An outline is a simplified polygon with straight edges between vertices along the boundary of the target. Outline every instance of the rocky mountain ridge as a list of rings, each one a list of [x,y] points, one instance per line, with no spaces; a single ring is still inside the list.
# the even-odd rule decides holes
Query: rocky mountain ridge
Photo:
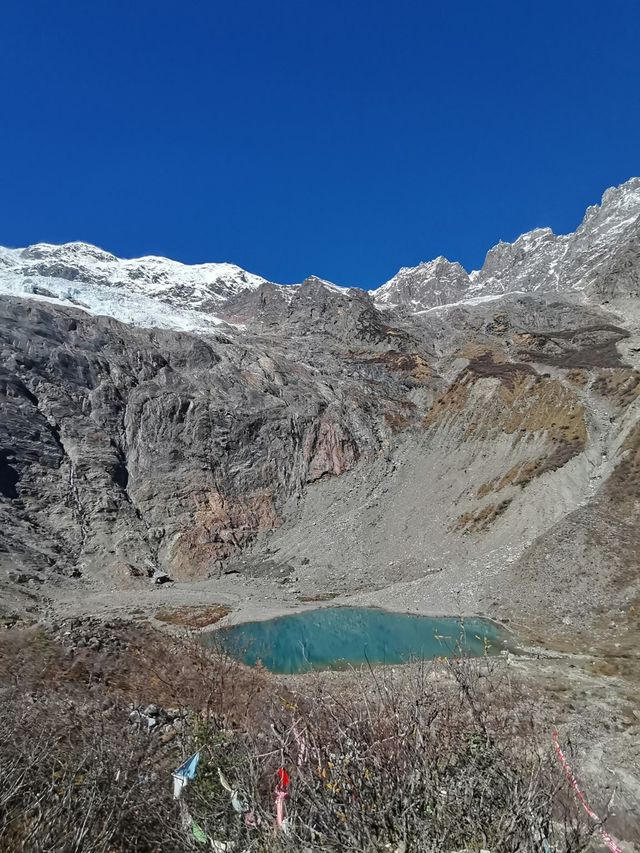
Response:
[[[189,265],[156,256],[125,260],[85,243],[50,244],[42,243],[22,249],[0,249],[0,293],[74,305],[95,314],[111,316],[136,325],[206,332],[225,317],[239,314],[236,306],[250,305],[255,291],[273,291],[273,302],[284,312],[298,296],[302,285],[278,285],[227,262]],[[575,233],[557,236],[548,228],[539,228],[524,234],[512,243],[500,242],[488,252],[482,269],[469,273],[458,263],[440,257],[413,267],[404,267],[387,283],[369,292],[378,308],[401,307],[413,312],[510,293],[552,292],[571,293],[597,301],[638,296],[640,283],[635,272],[640,246],[640,178],[634,178],[604,193],[601,204],[590,207]],[[344,288],[312,276],[308,280],[343,295],[357,288]]]
[[[640,248],[640,178],[633,178],[618,187],[607,189],[600,204],[588,207],[582,222],[576,231],[567,235],[555,235],[550,228],[538,228],[522,235],[513,243],[500,242],[488,252],[482,269],[468,273],[458,264],[443,258],[411,268],[405,268],[372,294],[378,305],[406,305],[412,310],[429,309],[442,304],[511,292],[531,293],[535,291],[573,293],[599,300],[640,295],[640,283],[635,272]],[[627,277],[616,274],[627,267],[630,273]]]

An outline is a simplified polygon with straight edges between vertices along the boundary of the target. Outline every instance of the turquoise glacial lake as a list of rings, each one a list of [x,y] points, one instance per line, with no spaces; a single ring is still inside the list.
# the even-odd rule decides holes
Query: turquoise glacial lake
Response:
[[[244,623],[220,629],[209,635],[205,641],[251,666],[260,663],[271,672],[291,674],[328,669],[342,669],[350,665],[371,664],[398,664],[417,659],[458,656],[462,652],[474,656],[497,653],[505,647],[505,634],[492,622],[479,618],[432,617],[390,612],[381,609],[350,607],[333,607],[305,611],[268,620]]]

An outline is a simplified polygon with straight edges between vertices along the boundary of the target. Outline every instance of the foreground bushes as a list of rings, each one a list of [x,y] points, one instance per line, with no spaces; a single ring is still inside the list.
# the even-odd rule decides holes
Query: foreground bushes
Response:
[[[5,701],[0,722],[0,849],[4,851],[74,851],[153,851],[186,849],[180,828],[179,815],[167,795],[167,762],[159,759],[157,742],[138,731],[129,730],[126,715],[114,721],[102,719],[100,707],[88,705],[79,709],[61,697],[37,694],[10,703]]]
[[[206,763],[187,799],[192,815],[210,836],[220,841],[239,841],[238,849],[357,851],[381,850],[416,851],[492,850],[502,853],[586,850],[588,837],[550,754],[538,752],[532,718],[522,717],[522,707],[486,663],[461,660],[439,669],[421,668],[401,684],[373,676],[352,679],[350,693],[298,697],[271,725],[258,731],[225,731],[204,725],[195,742],[205,745]],[[279,766],[291,774],[286,835],[273,840],[274,789]],[[233,811],[217,777],[218,766],[251,812],[249,821]]]
[[[0,727],[0,849],[8,851],[95,851],[103,853],[204,850],[203,835],[220,851],[430,851],[489,850],[494,853],[575,852],[587,849],[588,837],[556,764],[544,750],[526,703],[503,681],[500,664],[466,660],[407,668],[392,678],[388,670],[298,682],[297,691],[262,673],[248,673],[223,657],[194,646],[159,650],[157,638],[134,649],[142,672],[147,672],[150,695],[131,695],[131,683],[140,691],[140,674],[113,689],[88,666],[92,685],[64,679],[65,668],[57,665],[55,683],[47,682],[5,688]],[[180,730],[129,722],[131,702],[160,700],[177,704],[189,700]],[[178,803],[172,799],[170,771],[197,748],[202,757],[196,779]],[[275,791],[280,767],[288,773],[285,832],[275,827]],[[233,791],[222,787],[219,770]]]

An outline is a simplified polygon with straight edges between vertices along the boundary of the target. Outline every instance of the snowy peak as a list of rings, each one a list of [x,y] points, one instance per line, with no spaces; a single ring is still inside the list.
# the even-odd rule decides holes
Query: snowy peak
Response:
[[[470,280],[466,270],[458,263],[440,256],[430,262],[421,262],[417,267],[404,267],[391,279],[371,294],[379,307],[392,307],[398,305],[414,305],[416,310],[454,302],[462,298],[469,288]]]
[[[639,293],[631,269],[624,273],[620,265],[636,266],[637,253],[632,246],[638,241],[640,225],[640,178],[633,178],[623,184],[605,191],[600,204],[588,207],[581,223],[574,233],[557,236],[549,229],[536,229],[523,235],[511,244],[501,242],[489,252],[482,269],[472,275],[474,289],[487,294],[516,291],[551,291],[580,294],[595,300],[616,296],[634,296]],[[611,278],[613,274],[616,278],[615,284]]]
[[[93,313],[107,315],[137,325],[207,331],[222,321],[215,314],[230,300],[243,292],[256,289],[267,280],[230,263],[213,263],[189,265],[162,257],[150,256],[133,259],[121,259],[95,246],[80,242],[58,245],[40,243],[21,249],[0,249],[0,292],[18,296],[43,299],[72,305]]]
[[[603,195],[601,204],[590,206],[587,210],[582,222],[574,234],[570,235],[573,249],[602,248],[607,244],[610,246],[634,231],[640,221],[640,178],[634,178],[619,186],[608,189]]]
[[[474,291],[481,291],[487,295],[519,290],[529,292],[541,289],[554,289],[557,285],[557,269],[559,260],[565,250],[564,238],[556,236],[550,228],[537,228],[520,236],[512,244],[501,241],[488,252],[482,270],[472,273]]]
[[[164,301],[178,307],[204,311],[213,310],[244,289],[254,289],[266,280],[261,277],[250,273],[233,264],[215,263],[188,265],[162,257],[150,256],[133,259],[121,259],[97,247],[84,243],[70,243],[59,245],[41,243],[13,252],[14,271],[22,275],[64,279],[70,281],[104,285]]]
[[[593,205],[588,208],[579,230],[588,227],[593,228],[607,223],[614,227],[620,227],[638,217],[640,210],[640,178],[636,177],[616,187],[611,187],[604,192],[600,205]]]
[[[38,243],[23,249],[14,250],[22,259],[35,261],[56,259],[61,261],[90,262],[99,262],[116,263],[119,259],[115,256],[93,245],[81,242],[71,242],[63,244]]]
[[[597,299],[640,296],[640,178],[634,178],[620,186],[607,190],[603,195],[601,204],[589,207],[581,224],[574,234],[569,235],[567,249],[562,266],[562,287],[583,291]]]

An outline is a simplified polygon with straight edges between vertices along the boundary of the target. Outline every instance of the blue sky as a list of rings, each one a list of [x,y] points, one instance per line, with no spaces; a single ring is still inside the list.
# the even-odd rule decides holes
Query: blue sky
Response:
[[[561,232],[575,229],[587,204],[597,201],[605,188],[640,173],[640,5],[636,2],[525,2],[459,2],[256,0],[166,2],[162,0],[3,0],[2,9],[3,46],[0,55],[0,244],[14,246],[43,241],[85,240],[124,256],[163,254],[186,262],[231,261],[278,282],[291,283],[313,273],[341,284],[373,288],[400,268],[442,254],[471,268],[479,266],[492,244],[542,224]]]

